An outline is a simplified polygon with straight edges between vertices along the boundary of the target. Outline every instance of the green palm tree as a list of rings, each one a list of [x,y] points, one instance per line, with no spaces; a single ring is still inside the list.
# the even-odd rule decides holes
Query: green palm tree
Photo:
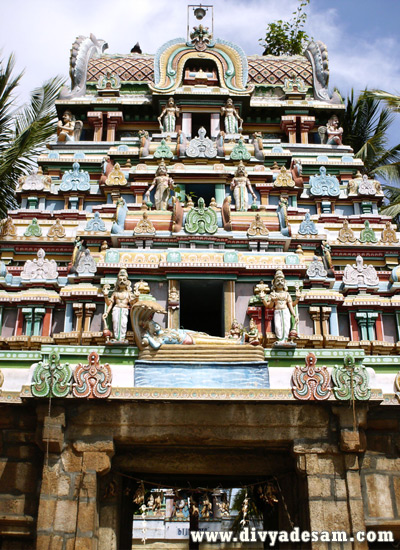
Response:
[[[388,131],[394,119],[394,115],[388,107],[381,108],[380,101],[366,90],[355,99],[353,89],[347,99],[343,123],[344,144],[351,146],[355,153],[355,157],[361,159],[364,164],[364,172],[370,176],[376,175],[391,183],[400,183],[400,144],[388,149]]]
[[[0,219],[5,217],[9,208],[15,207],[15,201],[14,194],[17,181],[20,176],[29,172],[34,166],[37,157],[54,135],[56,128],[56,113],[54,104],[63,81],[59,76],[44,83],[42,87],[35,89],[32,93],[28,104],[19,109],[15,109],[15,91],[21,79],[23,73],[13,77],[15,62],[14,54],[11,54],[6,62],[1,58],[0,63]]]

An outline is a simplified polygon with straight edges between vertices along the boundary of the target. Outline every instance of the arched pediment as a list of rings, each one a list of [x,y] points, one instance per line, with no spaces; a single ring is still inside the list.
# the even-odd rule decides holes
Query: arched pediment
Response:
[[[160,47],[155,56],[154,65],[155,84],[150,86],[153,91],[160,93],[170,93],[177,89],[182,83],[185,64],[191,60],[196,61],[208,59],[214,63],[217,67],[220,86],[235,94],[248,94],[253,90],[253,86],[248,85],[248,65],[247,58],[242,48],[229,42],[219,39],[210,42],[207,46],[200,50],[196,45],[190,42],[186,42],[184,38],[177,38],[166,43]]]

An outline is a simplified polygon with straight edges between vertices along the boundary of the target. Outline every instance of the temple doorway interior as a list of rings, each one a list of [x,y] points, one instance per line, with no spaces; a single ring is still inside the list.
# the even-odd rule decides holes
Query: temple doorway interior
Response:
[[[224,325],[224,311],[223,304],[224,297],[222,280],[202,279],[194,280],[180,280],[180,327],[201,332],[206,332],[211,335],[223,337],[227,329]]]

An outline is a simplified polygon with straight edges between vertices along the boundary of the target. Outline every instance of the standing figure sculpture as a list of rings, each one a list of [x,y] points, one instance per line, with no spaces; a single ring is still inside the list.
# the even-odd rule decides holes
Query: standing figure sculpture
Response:
[[[107,308],[102,317],[106,328],[108,331],[107,321],[108,315],[112,312],[113,337],[114,335],[112,342],[125,344],[127,343],[126,336],[128,321],[130,307],[137,301],[137,296],[133,293],[126,269],[121,269],[118,274],[114,290],[110,299],[108,296],[109,285],[105,285],[103,288],[103,292],[106,302]]]
[[[256,200],[256,196],[253,190],[249,179],[247,175],[243,161],[240,162],[231,183],[230,188],[233,192],[235,203],[236,211],[247,211],[248,207],[248,189],[251,194],[255,202]]]
[[[166,105],[163,109],[158,119],[159,125],[161,130],[165,132],[175,132],[176,124],[176,119],[179,115],[180,111],[179,107],[175,105],[174,98],[170,97]]]
[[[174,190],[174,181],[168,174],[165,164],[163,159],[159,165],[155,175],[155,177],[150,187],[145,193],[146,201],[150,201],[150,194],[153,189],[156,188],[155,197],[154,195],[156,210],[167,210],[167,207],[170,194],[170,190]]]
[[[327,145],[342,145],[342,140],[343,128],[339,127],[339,120],[337,116],[333,115],[328,121],[326,126],[327,130]]]
[[[262,298],[263,303],[267,309],[274,309],[274,326],[277,339],[276,345],[287,344],[291,330],[291,315],[294,319],[294,327],[296,327],[299,321],[299,318],[294,308],[300,300],[301,294],[297,288],[296,291],[296,300],[293,302],[288,290],[284,275],[282,271],[278,270],[275,274],[272,284],[272,290],[270,294]]]
[[[242,130],[243,119],[239,115],[235,107],[231,98],[228,98],[224,107],[221,108],[221,115],[225,117],[224,124],[226,134],[236,134]]]
[[[57,126],[57,142],[65,142],[74,141],[75,120],[74,122],[73,117],[71,112],[67,110],[62,114],[62,120],[59,120]]]

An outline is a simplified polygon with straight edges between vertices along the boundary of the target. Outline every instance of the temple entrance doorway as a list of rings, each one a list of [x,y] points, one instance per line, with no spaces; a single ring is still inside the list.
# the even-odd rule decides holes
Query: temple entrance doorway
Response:
[[[180,280],[180,327],[201,332],[205,332],[213,336],[225,337],[224,316],[224,304],[223,281],[207,279],[205,280]]]

